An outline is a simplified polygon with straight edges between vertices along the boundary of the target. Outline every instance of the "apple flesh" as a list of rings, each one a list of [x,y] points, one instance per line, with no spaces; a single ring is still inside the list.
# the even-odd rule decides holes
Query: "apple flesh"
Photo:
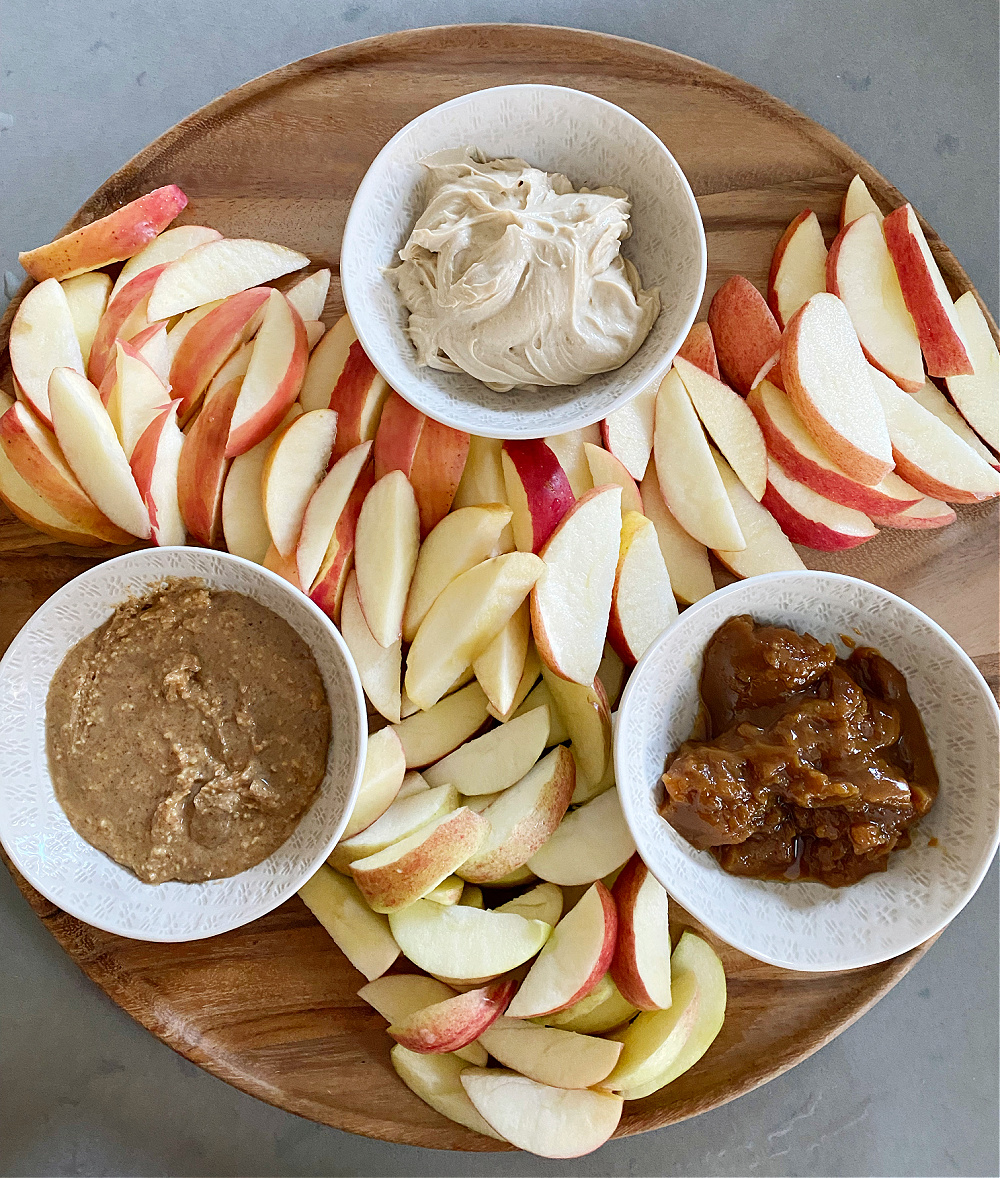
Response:
[[[841,206],[840,221],[841,228],[869,213],[874,213],[880,225],[885,217],[871,195],[869,190],[860,175],[855,175],[847,189]]]
[[[358,794],[343,832],[342,841],[362,832],[383,815],[396,798],[405,774],[405,758],[398,738],[392,728],[385,728],[368,737],[364,770]]]
[[[537,919],[553,926],[559,921],[563,908],[563,897],[559,886],[549,883],[543,882],[521,895],[498,906],[494,911],[503,912],[512,912],[529,919]]]
[[[962,415],[947,397],[929,379],[922,388],[912,395],[917,402],[945,424],[984,460],[992,466],[998,466],[998,458],[981,440]]]
[[[717,466],[746,538],[746,547],[740,551],[714,550],[718,559],[733,574],[742,578],[773,572],[799,570],[805,566],[792,544],[768,509],[753,498],[721,457],[716,455]]]
[[[610,414],[600,423],[603,445],[621,464],[634,480],[640,480],[647,467],[652,449],[656,392],[659,382],[655,381],[635,395],[630,401]],[[694,327],[678,354],[682,354],[695,332]],[[695,327],[703,327],[708,331],[706,323]],[[714,360],[714,346],[711,353]]]
[[[390,1059],[398,1075],[410,1090],[433,1109],[454,1122],[485,1136],[501,1141],[506,1140],[490,1126],[476,1110],[462,1086],[460,1076],[467,1066],[459,1054],[418,1054],[398,1044],[391,1049]]]
[[[87,364],[87,375],[96,386],[100,387],[115,356],[115,344],[118,339],[130,340],[150,326],[154,321],[148,316],[148,302],[150,293],[164,267],[160,265],[141,272],[121,289],[110,301],[98,325],[90,351]]]
[[[367,984],[358,991],[358,996],[368,1003],[391,1024],[402,1023],[417,1012],[456,996],[456,991],[439,980],[420,974],[394,974],[382,976]],[[455,1056],[477,1066],[485,1066],[488,1060],[487,1051],[477,1043],[473,1042],[455,1051]]]
[[[604,774],[611,754],[611,715],[603,685],[597,677],[589,686],[563,679],[548,668],[543,666],[543,680],[552,698],[555,709],[572,744],[572,753],[584,780],[591,784],[600,781]],[[554,736],[550,730],[549,743],[556,743]]]
[[[748,279],[740,275],[733,275],[716,291],[709,308],[708,319],[722,376],[739,392],[745,395],[751,388],[751,381],[766,359],[779,348],[781,337],[781,330],[764,298]]]
[[[518,986],[514,978],[498,979],[483,986],[441,1000],[393,1023],[388,1029],[389,1035],[408,1049],[424,1054],[453,1052],[471,1044],[502,1016]]]
[[[844,506],[824,497],[804,484],[789,477],[776,460],[772,459],[769,470],[767,490],[763,499],[763,506],[769,510],[791,541],[822,551],[836,551],[857,546],[874,537],[878,532],[868,517],[856,509]]]
[[[341,840],[327,860],[334,869],[348,875],[351,863],[361,860],[402,841],[442,816],[458,809],[458,793],[452,786],[423,790],[403,798],[397,797],[381,816],[359,832]]]
[[[147,427],[134,446],[130,459],[130,465],[135,482],[149,515],[152,538],[157,545],[164,546],[183,545],[186,540],[186,530],[179,505],[178,474],[184,436],[176,422],[176,403],[170,403]]]
[[[587,442],[584,447],[594,486],[618,485],[622,490],[622,512],[633,511],[641,511],[641,499],[635,480],[621,462],[612,454],[601,447]]]
[[[368,461],[371,443],[363,443],[350,451],[332,464],[309,499],[304,510],[295,553],[300,582],[309,590],[314,586],[334,539],[339,521]],[[335,425],[331,447],[335,444],[335,438],[339,423],[334,415]],[[331,410],[317,410],[310,413],[333,414]],[[280,487],[276,486],[276,493],[281,494]]]
[[[471,684],[442,699],[430,709],[416,712],[405,719],[396,728],[406,754],[407,768],[421,768],[439,760],[470,738],[488,718],[487,699],[477,682]]]
[[[955,512],[948,504],[930,497],[923,497],[914,505],[896,514],[885,516],[872,515],[872,521],[877,526],[908,530],[930,529],[947,526],[954,522],[957,517]]]
[[[1000,354],[988,323],[973,291],[967,291],[955,302],[955,311],[964,332],[975,370],[974,376],[952,376],[947,379],[948,390],[958,409],[973,428],[994,451],[1000,450],[1000,407],[997,396],[997,389],[1000,385]]]
[[[355,540],[355,560],[359,598],[370,630],[381,646],[388,647],[401,638],[404,609],[416,563],[419,545],[419,514],[413,488],[402,471],[393,470],[377,481],[366,496],[358,519]]]
[[[117,341],[115,364],[108,371],[109,394],[105,403],[109,415],[127,457],[131,457],[138,441],[150,423],[159,416],[171,401],[169,390],[131,344]]]
[[[622,997],[608,972],[590,993],[570,1007],[545,1017],[542,1021],[548,1025],[587,1034],[598,1034],[612,1030],[629,1021],[637,1012],[637,1008]]]
[[[262,499],[264,512],[273,543],[283,557],[289,557],[295,552],[307,506],[328,468],[337,427],[337,416],[332,410],[315,410],[298,416],[281,434],[267,455],[262,473]]]
[[[546,445],[552,450],[568,478],[574,497],[579,498],[592,489],[593,484],[584,448],[587,443],[601,445],[601,430],[599,425],[595,424],[556,435],[549,436],[544,439]]]
[[[635,852],[635,845],[622,811],[617,789],[611,788],[568,813],[552,836],[528,862],[528,866],[539,878],[565,886],[584,885],[600,880],[623,865]]]
[[[526,665],[530,641],[530,603],[526,600],[517,609],[503,628],[472,664],[474,673],[490,702],[491,713],[501,718],[507,718],[513,710],[518,688]]]
[[[529,638],[524,664],[510,707],[504,711],[497,710],[491,700],[488,704],[489,715],[504,723],[530,709],[527,701],[538,680],[541,670],[541,661],[533,640]],[[481,659],[486,658],[491,648],[488,647]],[[558,743],[552,736],[552,731],[550,726],[550,741]],[[520,611],[512,617],[512,623],[516,620]],[[530,634],[530,604],[528,625]],[[553,717],[550,713],[550,725]]]
[[[194,225],[183,225],[166,229],[126,261],[114,283],[111,293],[112,298],[130,281],[137,275],[147,269],[174,261],[193,248],[204,243],[221,239],[223,234],[209,227]]]
[[[54,367],[67,367],[82,374],[85,369],[80,345],[67,296],[57,280],[49,279],[30,289],[22,300],[10,328],[9,346],[10,360],[14,376],[26,401],[43,423],[51,427],[52,421],[48,398],[48,383]]]
[[[634,855],[616,878],[612,891],[618,914],[618,932],[615,950],[610,967],[610,974],[623,998],[640,1010],[667,1009],[671,1004],[670,942],[668,900],[667,893],[639,856]]]
[[[375,439],[382,412],[391,390],[369,359],[358,341],[348,342],[348,334],[354,335],[346,316],[322,339],[311,357],[302,395],[304,405],[319,401],[323,392],[329,390],[326,405],[338,412],[340,424],[337,456],[360,443]],[[340,328],[346,319],[347,328]]]
[[[670,577],[672,590],[676,598],[684,604],[690,604],[716,590],[707,548],[688,534],[669,511],[660,488],[654,463],[650,463],[640,487],[644,514],[654,526],[662,557]]]
[[[229,466],[226,450],[232,417],[240,394],[241,382],[237,377],[211,397],[185,435],[178,470],[178,483],[180,508],[187,529],[200,544],[211,547],[217,543],[221,529],[222,518],[221,511],[224,487]]]
[[[101,317],[106,309],[112,287],[110,277],[101,271],[89,271],[61,283],[69,308],[84,364],[86,365]]]
[[[342,635],[354,660],[365,693],[372,706],[391,723],[398,724],[401,718],[401,640],[383,648],[371,634],[358,599],[356,575],[353,570],[349,574],[342,601],[340,627]],[[400,745],[400,759],[405,771],[405,758]]]
[[[500,1017],[488,1028],[480,1040],[485,1049],[502,1065],[540,1083],[567,1089],[587,1089],[599,1084],[612,1072],[623,1045],[614,1041],[543,1026],[507,1017]]]
[[[520,551],[539,553],[556,527],[574,504],[575,497],[568,478],[553,450],[543,440],[534,439],[525,441],[504,441],[501,457],[506,499],[513,512],[511,524],[515,544]]]
[[[709,375],[718,380],[722,380],[711,327],[706,321],[695,323],[676,354],[700,368]]]
[[[329,268],[323,268],[299,280],[285,292],[286,296],[305,322],[320,320],[324,310],[332,273]]]
[[[399,956],[400,950],[392,935],[387,918],[383,915],[372,912],[353,882],[324,865],[299,889],[299,896],[352,964],[370,982],[385,973]]]
[[[826,273],[827,251],[817,216],[812,210],[804,209],[788,226],[775,248],[769,273],[767,301],[780,328],[784,328],[793,315],[812,295],[826,290]]]
[[[613,1038],[624,1046],[615,1068],[606,1080],[606,1086],[614,1091],[632,1093],[646,1088],[673,1065],[693,1032],[699,1011],[700,997],[697,980],[692,973],[686,972],[674,978],[669,1008],[641,1012],[627,1028],[614,1034]]]
[[[506,723],[473,740],[469,741],[425,771],[424,776],[430,785],[452,784],[464,795],[495,793],[513,786],[531,770],[547,745],[549,730],[549,713],[547,708],[540,707]]]

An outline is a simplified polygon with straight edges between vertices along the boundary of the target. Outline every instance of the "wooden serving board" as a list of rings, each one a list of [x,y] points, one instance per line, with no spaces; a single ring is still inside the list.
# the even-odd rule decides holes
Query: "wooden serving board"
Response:
[[[337,276],[340,235],[353,193],[368,165],[390,136],[418,113],[470,90],[519,81],[559,84],[593,92],[628,109],[659,134],[684,168],[699,200],[710,247],[705,305],[724,279],[741,272],[763,289],[773,248],[788,222],[807,204],[816,211],[829,239],[835,231],[842,193],[857,170],[885,208],[905,199],[867,163],[827,131],[762,91],[709,66],[653,46],[598,34],[544,27],[488,25],[420,30],[367,40],[319,54],[250,82],[193,115],[149,146],[94,194],[67,228],[76,227],[157,186],[177,182],[192,199],[180,221],[212,225],[228,235],[264,237],[299,249],[335,272],[325,320],[330,324],[343,309]],[[189,1059],[258,1098],[313,1120],[385,1140],[441,1148],[490,1151],[503,1147],[442,1118],[405,1089],[391,1068],[384,1020],[355,995],[363,981],[297,898],[240,931],[179,946],[131,941],[87,927],[49,903],[11,871],[39,917],[82,969],[133,1017]],[[792,1067],[857,1019],[908,971],[929,945],[881,965],[840,974],[799,974],[763,965],[709,937],[721,952],[728,976],[729,1002],[724,1030],[703,1061],[667,1089],[627,1106],[617,1137],[661,1127],[729,1101]],[[934,532],[886,532],[857,550],[831,555],[801,550],[807,565],[864,577],[908,599],[936,619],[958,640],[997,687],[997,519],[994,505],[958,509],[958,523]],[[95,562],[94,554],[39,536],[0,507],[0,651],[48,594]],[[926,225],[932,249],[955,297],[972,286],[954,257]],[[17,298],[0,325],[0,347],[4,347]],[[675,929],[699,926],[675,906]],[[4,354],[0,383],[10,385]]]

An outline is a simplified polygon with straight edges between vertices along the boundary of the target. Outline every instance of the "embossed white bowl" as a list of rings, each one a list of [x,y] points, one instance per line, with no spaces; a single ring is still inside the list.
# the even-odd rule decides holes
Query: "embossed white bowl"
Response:
[[[833,573],[806,571],[770,574],[730,585],[688,608],[652,645],[632,673],[620,704],[615,741],[615,764],[622,805],[640,854],[671,896],[721,938],[757,959],[792,970],[835,971],[872,965],[910,950],[942,929],[972,897],[989,867],[998,843],[998,739],[1000,716],[995,699],[971,660],[942,628],[910,604],[872,584]],[[727,618],[746,613],[758,620],[807,632],[847,653],[840,635],[850,635],[858,644],[874,646],[905,674],[910,692],[921,713],[941,781],[935,807],[914,827],[911,846],[890,855],[888,870],[837,890],[816,882],[764,882],[726,874],[708,852],[695,851],[658,813],[665,756],[689,736],[696,714],[703,653],[710,637]]]
[[[361,687],[353,662],[335,626],[312,602],[277,575],[253,563],[225,553],[190,547],[149,549],[128,553],[95,566],[61,588],[34,613],[12,642],[0,664],[0,840],[14,864],[33,887],[69,914],[106,931],[137,939],[166,942],[186,941],[223,933],[260,917],[288,899],[326,858],[344,828],[360,784],[368,723]],[[150,886],[85,841],[72,827],[54,795],[46,756],[45,709],[50,680],[70,648],[104,622],[117,604],[167,576],[202,578],[210,587],[239,591],[275,612],[294,628],[313,651],[322,674],[332,713],[332,734],[326,774],[315,800],[289,839],[263,862],[233,877],[201,883],[169,882]]]
[[[341,249],[340,274],[345,303],[362,345],[387,382],[412,404],[440,422],[478,435],[510,439],[548,436],[597,422],[665,373],[693,322],[704,291],[707,253],[702,219],[688,181],[663,142],[639,120],[617,106],[591,94],[558,86],[522,84],[491,88],[467,94],[431,109],[402,128],[380,151],[359,186],[346,223]],[[394,264],[427,200],[420,161],[436,150],[475,145],[492,157],[517,156],[544,170],[565,173],[576,186],[618,185],[632,200],[632,233],[621,252],[637,266],[643,285],[660,287],[661,311],[646,340],[628,362],[615,371],[591,377],[580,385],[496,393],[472,377],[417,366],[415,350],[404,332],[407,316],[382,268]]]

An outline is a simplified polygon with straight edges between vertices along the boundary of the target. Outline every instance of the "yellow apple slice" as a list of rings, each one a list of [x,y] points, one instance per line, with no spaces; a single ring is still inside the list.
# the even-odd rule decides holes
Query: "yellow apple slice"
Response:
[[[423,775],[430,785],[452,784],[464,795],[488,794],[505,790],[521,780],[533,767],[546,747],[549,729],[548,708],[537,708],[462,745],[456,750],[425,770]]]
[[[391,471],[376,482],[366,496],[358,518],[355,539],[355,560],[359,598],[368,626],[376,640],[386,648],[400,639],[405,605],[417,559],[420,533],[419,512],[412,486],[400,470]]]
[[[10,328],[9,345],[11,368],[26,401],[46,425],[52,424],[48,395],[48,385],[52,370],[60,366],[83,374],[84,364],[81,349],[67,297],[60,283],[54,279],[49,279],[30,289],[21,302]]]
[[[464,890],[464,882],[455,874],[448,876],[423,897],[437,903],[449,906],[459,902]]]
[[[286,291],[286,296],[305,322],[321,320],[331,280],[331,272],[329,268],[323,268],[299,280]]]
[[[405,774],[405,758],[399,741],[392,728],[385,728],[368,737],[364,770],[358,794],[342,837],[342,842],[365,830],[388,810],[396,798]]]
[[[390,1059],[399,1077],[416,1095],[433,1109],[454,1122],[483,1135],[501,1141],[506,1140],[488,1124],[476,1110],[462,1086],[460,1075],[469,1065],[457,1054],[419,1054],[397,1044],[391,1050]]]
[[[358,833],[340,841],[327,860],[336,871],[349,874],[350,863],[370,856],[408,837],[437,818],[458,808],[459,795],[453,787],[447,786],[424,790],[405,798],[397,797],[382,815]]]
[[[347,579],[341,609],[341,632],[354,660],[366,695],[376,710],[393,724],[399,724],[401,717],[401,639],[387,647],[381,646],[372,635],[364,616],[357,593],[357,578],[353,569]],[[405,769],[405,759],[400,745],[400,756]]]
[[[619,485],[622,489],[622,512],[633,511],[641,511],[641,499],[636,482],[624,465],[612,454],[602,447],[587,442],[584,447],[594,486]]]
[[[527,892],[498,906],[494,911],[503,912],[512,912],[528,918],[541,920],[545,923],[555,926],[561,917],[563,908],[563,898],[561,890],[558,886],[547,882],[542,882]]]
[[[323,865],[299,890],[300,897],[351,963],[370,981],[383,975],[398,957],[400,950],[393,937],[386,917],[371,911],[354,882]]]
[[[529,868],[542,879],[565,886],[589,884],[606,876],[623,865],[635,852],[635,846],[622,811],[617,789],[611,788],[567,814],[553,835],[528,862]]]
[[[608,634],[608,640],[622,660],[635,664],[656,637],[677,618],[678,613],[669,575],[660,548],[656,530],[651,521],[638,512],[627,512],[623,519],[619,560],[616,572]]]
[[[716,590],[707,547],[688,534],[670,512],[663,497],[657,477],[655,463],[650,462],[640,488],[643,504],[643,513],[653,524],[663,559],[670,577],[672,590],[678,600],[685,604],[690,604]]]
[[[671,1004],[667,1009],[643,1012],[624,1030],[613,1036],[624,1048],[614,1070],[606,1080],[606,1086],[616,1091],[641,1089],[667,1071],[680,1054],[694,1027],[699,1009],[699,990],[695,976],[688,971],[674,977],[671,988]]]
[[[584,778],[591,783],[600,781],[604,774],[611,751],[611,725],[610,710],[603,685],[597,677],[590,686],[563,679],[543,665],[543,679],[570,740],[575,760]],[[549,742],[553,744],[554,738],[550,730]]]
[[[587,1034],[600,1034],[614,1029],[629,1021],[637,1012],[637,1008],[625,1000],[618,990],[610,974],[606,973],[593,990],[571,1006],[544,1017],[543,1021],[546,1025]]]
[[[473,662],[473,671],[490,702],[491,714],[504,718],[511,713],[526,664],[530,641],[530,605],[526,598],[499,633]]]
[[[100,320],[107,306],[111,289],[111,278],[101,271],[90,271],[60,283],[66,296],[83,360],[86,366]]]

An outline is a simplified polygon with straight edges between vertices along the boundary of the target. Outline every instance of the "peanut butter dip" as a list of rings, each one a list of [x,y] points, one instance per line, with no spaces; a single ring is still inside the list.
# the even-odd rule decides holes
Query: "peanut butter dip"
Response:
[[[289,624],[268,609],[238,592],[211,590],[195,579],[169,579],[142,597],[121,603],[106,622],[70,650],[52,680],[47,699],[47,748],[55,795],[80,836],[152,885],[169,880],[202,881],[235,875],[262,861],[288,838],[313,800],[326,768],[332,718],[319,669],[308,646]]]
[[[661,813],[696,848],[710,850],[725,870],[737,875],[768,879],[815,879],[832,886],[848,885],[872,872],[885,871],[892,851],[910,845],[909,828],[932,808],[938,792],[938,776],[920,717],[909,695],[904,675],[872,648],[857,648],[846,661],[838,658],[834,647],[790,630],[759,625],[746,615],[731,618],[715,632],[706,649],[701,680],[702,709],[697,731],[669,758],[663,780],[667,795]]]
[[[628,195],[619,188],[575,189],[565,175],[547,173],[517,158],[489,160],[473,147],[436,152],[422,162],[430,177],[430,200],[400,254],[401,264],[387,271],[409,313],[408,332],[420,364],[448,372],[464,371],[496,391],[538,386],[577,385],[592,375],[620,368],[642,344],[661,308],[658,290],[643,290],[636,268],[620,254],[621,242],[631,233]]]

